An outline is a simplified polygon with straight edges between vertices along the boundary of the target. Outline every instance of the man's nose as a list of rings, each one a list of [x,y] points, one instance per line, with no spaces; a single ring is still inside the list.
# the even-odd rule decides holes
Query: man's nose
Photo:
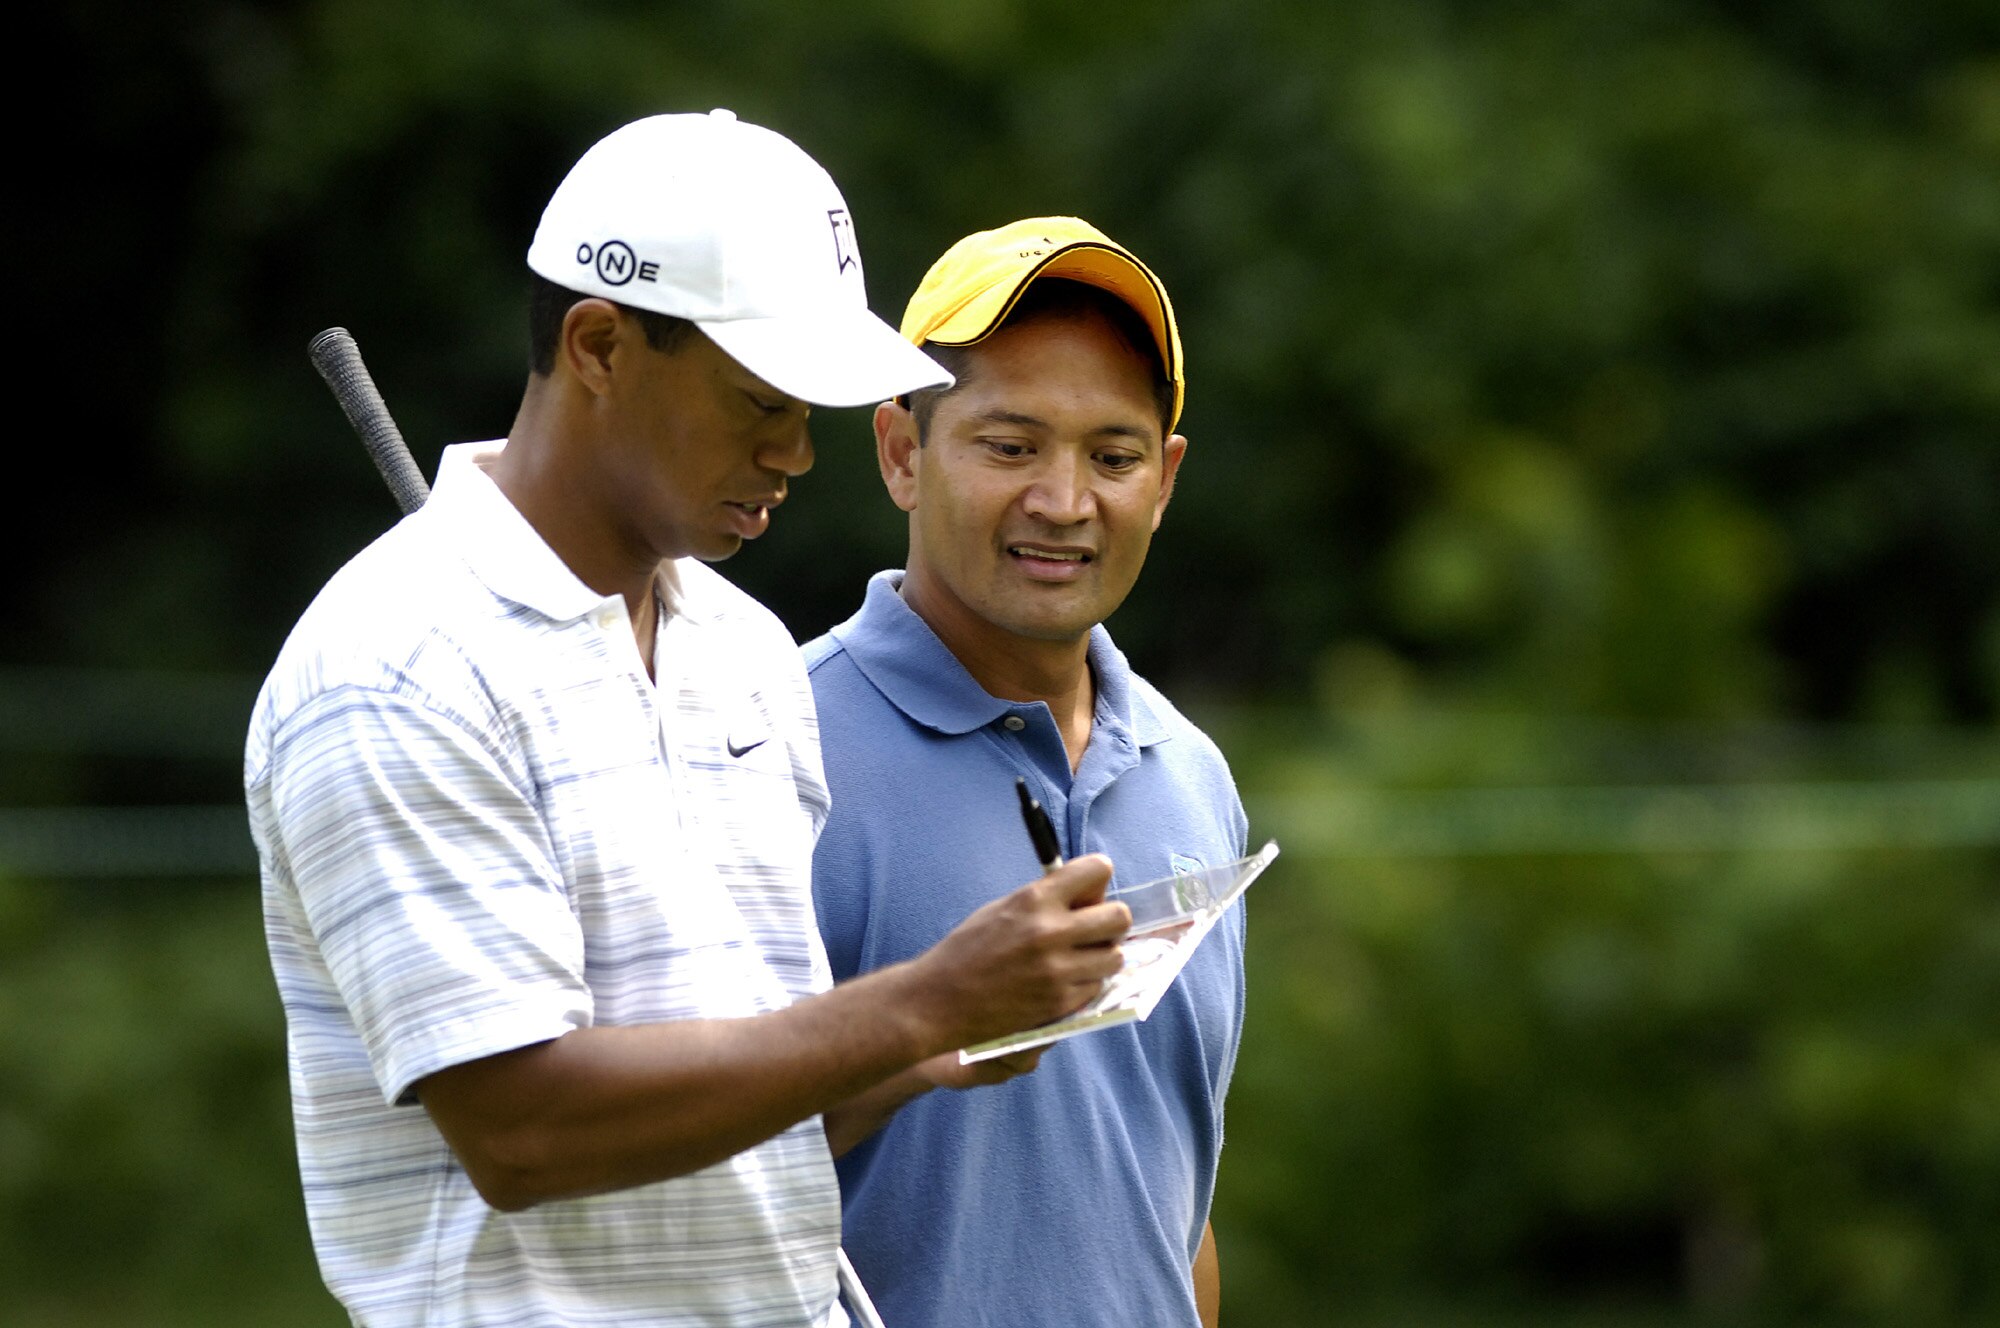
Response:
[[[1095,497],[1087,462],[1078,462],[1063,458],[1055,458],[1038,470],[1023,499],[1027,514],[1054,525],[1073,525],[1090,518],[1095,513]]]
[[[801,475],[810,470],[815,460],[815,452],[806,420],[802,418],[780,437],[766,444],[758,453],[758,460],[765,468],[779,472],[789,477]]]

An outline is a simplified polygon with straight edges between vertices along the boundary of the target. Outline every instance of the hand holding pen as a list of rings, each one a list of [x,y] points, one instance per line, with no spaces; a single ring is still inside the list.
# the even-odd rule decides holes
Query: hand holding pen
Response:
[[[1053,874],[1063,867],[1064,863],[1052,823],[1045,810],[1029,791],[1025,778],[1017,777],[1016,787],[1024,822],[1028,831],[1036,857],[1046,877]],[[1103,902],[1104,896],[1099,894],[1084,902],[1093,904]],[[1129,928],[1129,908],[1126,916]]]
[[[1129,930],[1131,915],[1125,904],[1105,901],[1113,866],[1102,854],[1089,854],[1064,863],[1053,830],[1036,806],[1028,821],[1041,817],[1044,829],[1031,831],[1044,874],[982,906],[931,949],[909,963],[907,977],[925,989],[937,1033],[953,1048],[969,1046],[1050,1022],[1086,1005],[1123,966],[1116,942]],[[1023,802],[1024,815],[1033,801]]]

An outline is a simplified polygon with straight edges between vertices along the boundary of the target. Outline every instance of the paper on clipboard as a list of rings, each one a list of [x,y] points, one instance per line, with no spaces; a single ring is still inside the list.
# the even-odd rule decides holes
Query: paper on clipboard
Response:
[[[1126,902],[1133,912],[1133,927],[1121,943],[1125,964],[1092,1003],[1063,1019],[961,1050],[960,1063],[972,1063],[1044,1045],[1088,1031],[1146,1019],[1212,927],[1236,899],[1280,852],[1271,840],[1256,854],[1211,868],[1182,873],[1111,892],[1107,897]]]

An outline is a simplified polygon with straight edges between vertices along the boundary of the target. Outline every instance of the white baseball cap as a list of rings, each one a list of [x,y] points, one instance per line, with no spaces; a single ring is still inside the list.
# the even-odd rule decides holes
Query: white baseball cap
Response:
[[[527,255],[530,269],[565,289],[693,321],[731,357],[772,386],[809,403],[831,406],[865,405],[928,387],[951,385],[952,376],[869,310],[851,213],[830,175],[789,139],[719,109],[706,114],[661,114],[627,124],[597,142],[573,166],[548,202]]]

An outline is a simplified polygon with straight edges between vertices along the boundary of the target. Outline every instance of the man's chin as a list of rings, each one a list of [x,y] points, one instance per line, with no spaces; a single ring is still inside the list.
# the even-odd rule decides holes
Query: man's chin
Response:
[[[1015,610],[988,616],[987,621],[993,626],[1019,639],[1060,644],[1072,644],[1086,636],[1101,618],[1084,610],[1069,612],[1026,612]]]
[[[705,563],[714,563],[724,561],[740,552],[745,542],[743,538],[733,535],[717,537],[705,546],[691,551],[688,556]]]

